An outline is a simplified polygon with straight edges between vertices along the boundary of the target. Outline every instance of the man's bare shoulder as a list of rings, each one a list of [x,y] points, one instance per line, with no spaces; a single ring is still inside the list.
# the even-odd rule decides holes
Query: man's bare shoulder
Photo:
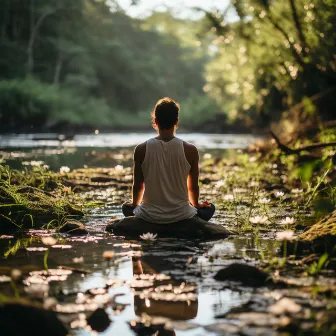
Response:
[[[136,146],[134,152],[134,159],[136,159],[142,161],[143,161],[145,156],[146,150],[146,142],[145,142]]]
[[[198,161],[199,153],[198,155],[198,150],[196,146],[190,143],[183,141],[184,151],[185,151],[185,155],[190,164],[194,161]]]
[[[196,146],[192,144],[185,141],[183,141],[183,143],[185,151],[186,152],[193,154],[199,153],[198,152],[198,150]]]

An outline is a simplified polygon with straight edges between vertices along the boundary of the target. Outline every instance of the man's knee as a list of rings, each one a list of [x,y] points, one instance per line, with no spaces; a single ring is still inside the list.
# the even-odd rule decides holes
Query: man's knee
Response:
[[[215,212],[216,209],[214,204],[212,203],[209,204],[211,205],[207,208],[207,212],[212,215],[210,216],[212,217]]]
[[[125,217],[135,216],[134,215],[133,210],[134,212],[135,207],[123,204],[122,207],[122,212]]]
[[[215,205],[211,203],[210,202],[210,206],[198,209],[198,213],[197,215],[202,219],[207,221],[211,219],[215,212]]]

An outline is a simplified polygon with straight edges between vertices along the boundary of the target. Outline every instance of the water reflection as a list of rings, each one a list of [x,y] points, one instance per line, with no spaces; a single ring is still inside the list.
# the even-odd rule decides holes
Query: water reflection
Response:
[[[225,314],[232,308],[240,305],[249,299],[251,294],[234,289],[224,288],[212,278],[212,274],[217,270],[216,263],[209,263],[209,270],[204,274],[200,271],[201,265],[196,262],[209,249],[194,242],[171,240],[173,239],[159,240],[156,244],[149,246],[145,244],[140,247],[138,242],[127,242],[100,235],[87,238],[67,238],[62,242],[73,247],[69,249],[52,249],[49,256],[49,267],[55,269],[59,266],[75,268],[87,272],[73,272],[63,281],[54,281],[50,283],[49,295],[57,298],[62,305],[70,304],[78,302],[78,293],[100,292],[94,289],[103,289],[109,284],[107,289],[110,297],[118,295],[115,299],[117,305],[126,306],[117,312],[112,306],[107,306],[106,310],[112,323],[101,335],[151,335],[159,331],[158,335],[199,335],[205,332],[202,327],[218,321],[215,317]],[[25,278],[32,270],[43,270],[43,258],[44,252],[37,249],[28,249],[22,245],[15,255],[8,255],[6,262],[8,271],[15,266],[23,271]],[[234,240],[230,241],[217,241],[215,246],[222,245],[229,254],[239,250],[242,245]],[[102,257],[105,250],[115,250],[117,262],[110,262]],[[0,240],[3,253],[8,249],[8,240]],[[84,263],[74,265],[73,258],[83,257]],[[84,329],[78,329],[75,335],[91,335]],[[38,241],[33,240],[31,247],[42,247]],[[9,285],[7,291],[1,291],[9,295],[11,290]],[[12,238],[12,246],[16,243]],[[70,314],[63,314],[65,318]],[[139,252],[144,253],[141,257]]]

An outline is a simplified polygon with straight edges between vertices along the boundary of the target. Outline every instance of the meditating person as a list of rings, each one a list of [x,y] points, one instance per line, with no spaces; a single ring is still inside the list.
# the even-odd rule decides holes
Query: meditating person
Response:
[[[176,129],[178,125],[180,105],[171,98],[163,98],[157,102],[152,113],[152,125],[158,132],[158,136],[150,139],[135,148],[134,157],[134,172],[132,194],[132,201],[123,203],[122,210],[125,217],[134,216],[148,222],[160,224],[168,224],[191,218],[196,216],[206,221],[210,220],[215,211],[215,206],[208,202],[199,202],[199,153],[195,146],[175,136]]]

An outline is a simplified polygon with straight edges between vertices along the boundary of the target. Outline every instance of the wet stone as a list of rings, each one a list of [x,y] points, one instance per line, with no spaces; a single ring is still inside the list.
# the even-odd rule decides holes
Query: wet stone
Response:
[[[282,316],[278,317],[274,316],[271,314],[260,312],[244,312],[246,313],[234,314],[228,314],[227,317],[228,319],[237,320],[248,325],[256,326],[261,327],[283,327],[289,324],[291,320],[287,317]]]
[[[99,308],[93,312],[87,319],[87,323],[94,331],[101,332],[105,331],[109,326],[111,322],[108,315],[104,309],[100,308]]]
[[[238,335],[240,331],[240,327],[234,324],[227,323],[223,322],[224,323],[217,323],[210,325],[206,326],[205,329],[211,332],[213,332],[220,335]]]
[[[230,232],[222,226],[217,224],[207,222],[201,219],[195,217],[167,225],[165,225],[147,222],[141,219],[134,217],[128,217],[121,220],[116,220],[106,226],[106,231],[111,232],[116,235],[122,235],[128,238],[133,237],[139,237],[142,233],[151,232],[157,234],[161,238],[165,237],[192,238],[206,239],[213,238],[225,238],[230,235]]]
[[[247,286],[257,287],[272,283],[273,281],[270,279],[268,274],[254,266],[251,266],[246,264],[234,263],[225,268],[221,269],[215,276],[215,279],[219,281],[234,281],[239,282]]]
[[[19,301],[17,302],[13,302],[0,305],[0,317],[1,335],[12,336],[22,335],[29,336],[65,336],[69,333],[67,330],[57,317],[55,312],[46,310],[42,308],[29,303],[26,301]]]
[[[62,233],[66,233],[75,236],[80,235],[84,235],[88,234],[88,232],[84,225],[81,222],[73,220],[68,220],[64,225],[60,227],[59,232]]]

